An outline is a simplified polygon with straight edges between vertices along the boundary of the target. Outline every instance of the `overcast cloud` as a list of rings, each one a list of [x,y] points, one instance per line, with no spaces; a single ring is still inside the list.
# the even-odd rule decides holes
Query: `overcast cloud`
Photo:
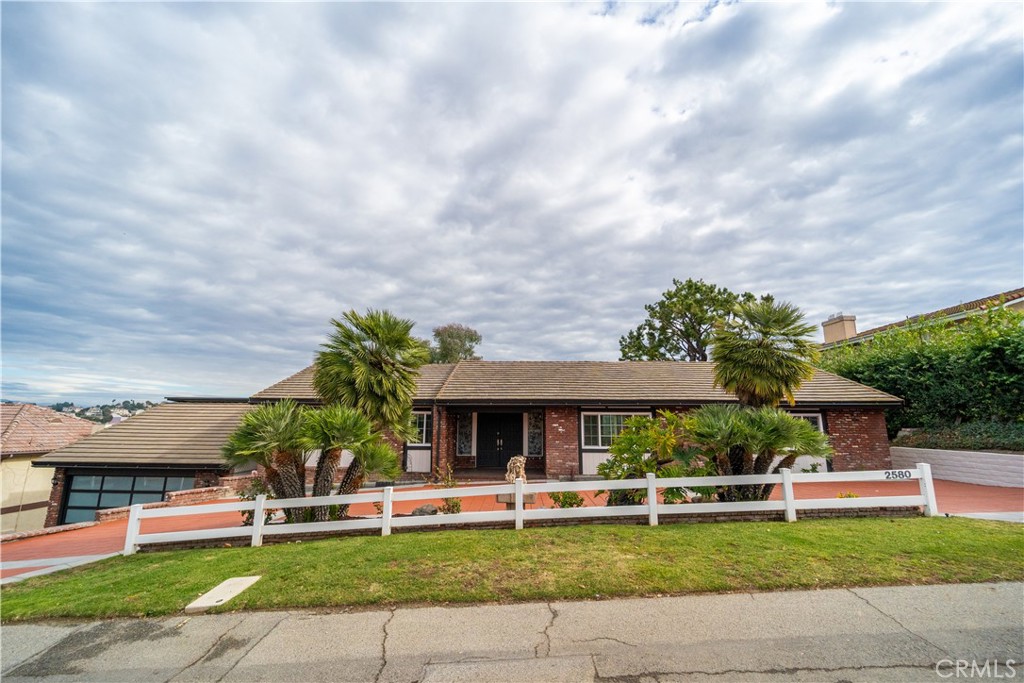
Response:
[[[616,359],[619,337],[644,319],[643,308],[679,277],[790,299],[816,324],[837,310],[856,315],[861,329],[1020,286],[1024,277],[1022,210],[1022,8],[1020,4],[431,4],[2,4],[2,337],[4,399],[101,401],[189,394],[245,396],[306,366],[328,331],[328,320],[348,309],[386,308],[415,320],[419,337],[448,321],[471,325],[485,337],[479,351],[488,359]]]

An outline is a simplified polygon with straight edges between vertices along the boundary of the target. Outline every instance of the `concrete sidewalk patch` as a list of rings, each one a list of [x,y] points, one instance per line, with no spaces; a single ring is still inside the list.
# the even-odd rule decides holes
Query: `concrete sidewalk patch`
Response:
[[[226,580],[185,607],[184,612],[188,614],[195,614],[204,612],[214,607],[222,605],[254,584],[262,577],[258,576],[249,576],[247,577],[234,577]]]

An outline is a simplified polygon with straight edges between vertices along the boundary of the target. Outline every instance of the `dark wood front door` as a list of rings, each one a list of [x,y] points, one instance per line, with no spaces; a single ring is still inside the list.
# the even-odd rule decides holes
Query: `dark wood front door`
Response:
[[[481,413],[477,417],[477,467],[505,468],[510,458],[516,455],[521,455],[523,450],[523,413]]]

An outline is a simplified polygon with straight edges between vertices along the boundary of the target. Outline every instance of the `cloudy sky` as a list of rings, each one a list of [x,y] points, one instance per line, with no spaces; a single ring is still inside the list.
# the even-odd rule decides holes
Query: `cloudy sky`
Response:
[[[448,321],[474,326],[485,338],[479,350],[487,359],[617,359],[619,339],[675,279],[700,278],[738,291],[769,292],[800,305],[815,324],[837,311],[856,315],[862,329],[1023,285],[1022,210],[1022,8],[1020,3],[712,4],[80,4],[2,3],[2,298],[3,398],[47,402],[69,398],[81,403],[186,394],[245,396],[307,365],[328,331],[328,320],[348,309],[386,308],[415,320],[420,337]]]

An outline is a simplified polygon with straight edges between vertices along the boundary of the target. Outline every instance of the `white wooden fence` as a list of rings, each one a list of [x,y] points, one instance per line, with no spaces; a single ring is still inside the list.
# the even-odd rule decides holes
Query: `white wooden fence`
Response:
[[[170,508],[143,509],[142,505],[133,505],[130,510],[123,554],[131,555],[143,544],[251,537],[251,546],[260,546],[265,536],[360,530],[380,530],[382,536],[390,535],[393,528],[510,522],[519,530],[529,520],[576,519],[610,517],[647,516],[649,525],[657,525],[660,514],[707,514],[770,511],[783,511],[786,522],[796,521],[798,510],[844,509],[876,507],[922,506],[926,517],[938,514],[929,464],[917,464],[916,468],[874,471],[826,473],[795,473],[783,468],[778,474],[673,478],[657,478],[651,473],[644,479],[599,481],[524,483],[520,478],[513,484],[471,486],[445,489],[395,490],[390,486],[379,491],[346,495],[269,500],[262,495],[251,501]],[[750,485],[782,484],[782,500],[669,504],[657,502],[657,489]],[[624,490],[646,488],[646,503],[639,505],[542,509],[524,509],[525,494],[571,491]],[[795,499],[793,484],[809,483],[908,481],[919,480],[919,495],[842,498]],[[394,502],[489,496],[513,494],[514,509],[508,510],[420,516],[393,516]],[[264,525],[265,510],[353,504],[381,503],[382,513],[378,516],[323,522]],[[141,520],[146,519],[253,511],[253,526],[141,534]]]

